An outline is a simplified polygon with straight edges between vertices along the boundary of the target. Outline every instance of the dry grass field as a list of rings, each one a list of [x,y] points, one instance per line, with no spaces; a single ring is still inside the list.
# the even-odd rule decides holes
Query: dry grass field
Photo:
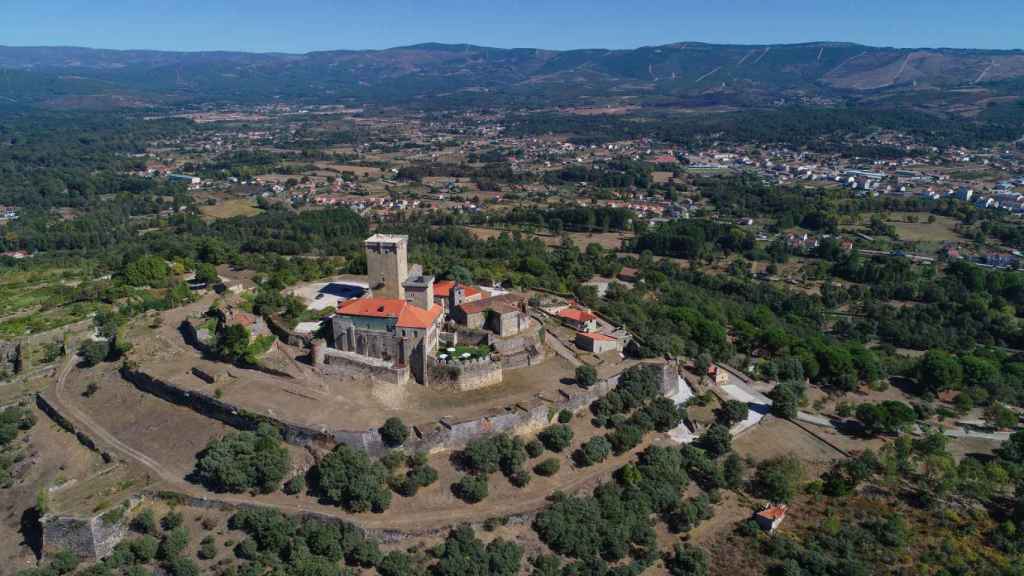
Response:
[[[263,211],[256,206],[253,200],[246,198],[236,198],[219,202],[215,205],[204,205],[200,207],[201,214],[205,217],[213,220],[230,218],[240,216],[252,216],[260,213]]]
[[[915,214],[893,213],[886,221],[894,226],[898,235],[901,240],[917,242],[945,242],[963,240],[955,231],[956,220],[943,216],[935,216],[935,222],[928,222],[928,214]],[[918,222],[907,222],[907,215],[917,218]]]

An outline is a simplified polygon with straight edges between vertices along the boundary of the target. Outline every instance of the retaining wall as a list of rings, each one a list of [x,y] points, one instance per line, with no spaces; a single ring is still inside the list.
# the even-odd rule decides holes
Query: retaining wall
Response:
[[[465,420],[418,423],[412,423],[417,434],[404,445],[408,450],[429,452],[458,449],[474,438],[497,432],[522,433],[547,425],[554,414],[563,409],[575,412],[583,409],[618,385],[618,374],[585,390],[575,390],[571,393],[562,392],[555,398],[537,399],[496,410],[491,413]],[[219,420],[237,428],[251,430],[261,422],[271,423],[281,431],[285,441],[298,446],[329,447],[341,443],[366,450],[372,456],[380,456],[388,450],[376,429],[362,430],[318,430],[279,419],[253,413],[200,392],[183,390],[138,370],[125,368],[121,374],[136,387],[170,402],[190,408],[206,416]],[[661,393],[668,395],[674,394],[677,388],[678,373],[674,364],[667,364],[662,367]]]
[[[82,445],[99,454],[105,462],[109,462],[113,461],[113,456],[105,450],[100,449],[96,443],[90,436],[79,430],[66,418],[57,409],[42,393],[35,395],[36,403],[40,410],[61,427],[75,436]]]

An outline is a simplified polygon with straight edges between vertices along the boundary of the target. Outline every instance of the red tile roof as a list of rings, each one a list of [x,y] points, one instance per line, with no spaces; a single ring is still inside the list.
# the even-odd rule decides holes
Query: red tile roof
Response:
[[[594,314],[588,311],[575,308],[566,308],[557,312],[557,316],[580,323],[598,319]]]
[[[434,295],[437,297],[449,297],[451,289],[455,286],[455,282],[450,280],[439,281],[434,283]],[[470,297],[481,293],[481,291],[475,287],[471,286],[463,285],[465,292],[465,296]]]
[[[593,332],[578,332],[577,335],[597,341],[612,341],[616,340],[615,338],[604,334]]]
[[[784,505],[779,505],[777,506],[770,506],[758,512],[757,515],[764,518],[772,520],[780,519],[785,517],[787,512],[787,507]]]
[[[442,312],[442,307],[434,303],[428,311],[402,300],[381,298],[350,299],[339,306],[338,313],[342,315],[383,318],[397,318],[397,327],[423,329],[430,328]]]

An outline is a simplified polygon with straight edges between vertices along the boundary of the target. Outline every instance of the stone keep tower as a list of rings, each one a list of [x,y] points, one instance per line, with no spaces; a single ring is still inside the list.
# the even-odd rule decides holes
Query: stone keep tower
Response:
[[[367,261],[369,287],[374,298],[384,298],[404,300],[404,290],[403,286],[408,276],[407,251],[408,237],[403,235],[374,234],[364,242]]]

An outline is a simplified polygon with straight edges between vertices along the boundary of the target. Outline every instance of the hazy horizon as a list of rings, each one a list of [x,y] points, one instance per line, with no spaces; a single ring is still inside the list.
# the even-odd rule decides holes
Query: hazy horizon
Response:
[[[702,2],[653,0],[634,6],[616,2],[569,0],[555,4],[526,0],[497,3],[448,0],[426,3],[404,0],[375,3],[294,1],[284,4],[267,0],[192,2],[147,2],[142,6],[127,0],[112,0],[101,3],[60,0],[48,2],[8,0],[0,27],[0,44],[18,47],[86,47],[99,49],[195,52],[223,51],[297,54],[329,50],[376,50],[427,43],[466,44],[498,48],[526,48],[556,50],[591,49],[627,49],[684,42],[743,45],[774,45],[816,42],[842,42],[884,47],[1018,50],[1024,48],[1016,24],[1024,20],[1024,5],[1006,0],[990,0],[984,7],[950,0],[891,2],[866,0],[856,3],[824,3],[807,0],[776,2],[729,0],[708,5]]]

